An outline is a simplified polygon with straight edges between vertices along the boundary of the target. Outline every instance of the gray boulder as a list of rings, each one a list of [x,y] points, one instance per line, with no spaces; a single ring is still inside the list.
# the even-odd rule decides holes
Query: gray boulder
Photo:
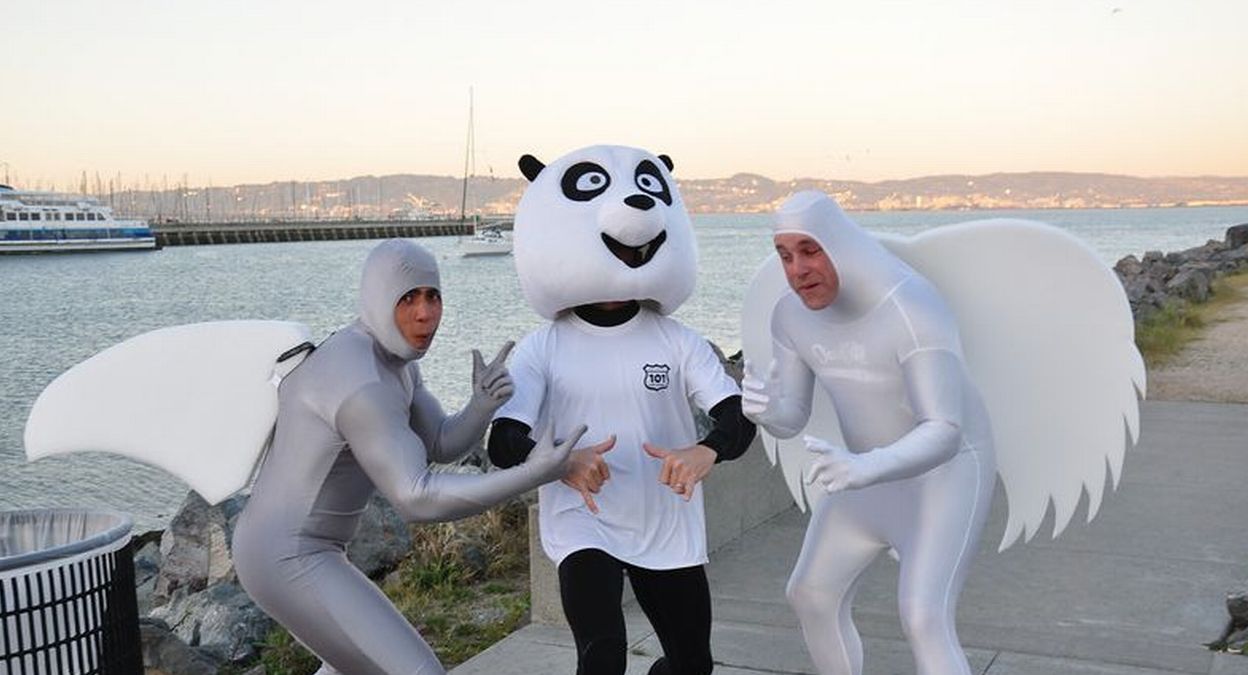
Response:
[[[141,546],[134,554],[136,594],[139,615],[144,616],[153,608],[153,597],[160,569],[161,558],[158,541],[151,541]]]
[[[361,519],[358,531],[348,546],[348,559],[371,579],[392,569],[407,555],[413,545],[408,525],[380,494],[374,493]]]
[[[1179,251],[1165,253],[1163,257],[1164,261],[1172,265],[1179,266],[1192,262],[1202,262],[1215,253],[1227,247],[1222,240],[1208,240],[1205,244]]]
[[[144,666],[149,675],[215,675],[219,670],[217,662],[206,655],[189,646],[170,631],[167,625],[160,621],[144,618],[140,623],[140,629]]]
[[[1167,254],[1166,258],[1168,262],[1180,265],[1194,262],[1198,263],[1207,261],[1213,256],[1227,248],[1226,244],[1222,241],[1216,240],[1208,240],[1206,244],[1176,253]]]
[[[192,594],[213,584],[233,579],[234,571],[229,545],[234,523],[246,498],[236,496],[216,506],[210,506],[196,493],[191,491],[161,538],[160,551],[162,560],[153,595],[153,603],[157,605],[165,603],[180,589]]]
[[[1121,280],[1125,282],[1142,274],[1144,270],[1144,266],[1135,255],[1131,254],[1119,260],[1114,266],[1114,270]]]
[[[164,622],[173,634],[188,646],[195,647],[220,661],[236,663],[249,661],[258,655],[257,649],[273,625],[273,621],[253,603],[242,588],[235,583],[218,583],[201,592],[187,593],[180,591],[166,604],[153,610],[150,617]]]
[[[1224,273],[1237,271],[1248,266],[1248,245],[1226,250],[1220,252],[1211,259],[1216,263],[1220,272]]]
[[[1124,281],[1124,288],[1130,305],[1138,318],[1142,318],[1139,314],[1140,309],[1150,310],[1159,309],[1165,304],[1167,297],[1164,286],[1158,281],[1150,277],[1142,276],[1136,276]]]
[[[1166,283],[1166,290],[1168,294],[1193,302],[1204,302],[1210,297],[1210,287],[1215,273],[1206,264],[1185,266],[1172,278]]]
[[[1248,223],[1235,225],[1227,229],[1225,236],[1225,242],[1228,247],[1233,249],[1243,247],[1248,245]]]

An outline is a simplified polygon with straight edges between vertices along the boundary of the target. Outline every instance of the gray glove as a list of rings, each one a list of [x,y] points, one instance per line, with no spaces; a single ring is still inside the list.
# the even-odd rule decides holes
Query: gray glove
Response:
[[[514,341],[507,341],[489,364],[485,363],[479,350],[473,348],[472,394],[468,406],[476,411],[488,412],[490,416],[510,398],[514,389],[513,383],[505,364],[507,357],[514,346]]]

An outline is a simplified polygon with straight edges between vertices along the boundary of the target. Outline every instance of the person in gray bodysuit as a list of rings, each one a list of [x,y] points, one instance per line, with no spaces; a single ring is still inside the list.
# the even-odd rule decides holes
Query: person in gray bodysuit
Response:
[[[422,522],[451,520],[478,513],[506,498],[562,477],[567,455],[585,428],[579,427],[557,445],[547,433],[523,465],[479,475],[432,473],[428,461],[450,462],[466,454],[482,436],[495,410],[510,396],[512,385],[503,363],[510,344],[487,366],[474,349],[473,395],[463,411],[448,417],[424,386],[416,362],[429,346],[442,312],[437,259],[426,249],[405,240],[389,240],[375,247],[363,265],[358,320],[330,336],[280,383],[278,416],[273,440],[233,537],[233,554],[239,580],[254,600],[324,662],[320,672],[356,675],[444,673],[432,650],[372,582],[350,563],[344,553],[374,488],[379,490],[406,520]]]
[[[967,675],[971,672],[955,631],[956,603],[988,512],[996,473],[988,411],[966,371],[955,317],[933,285],[854,223],[825,194],[809,191],[796,194],[780,208],[773,230],[775,244],[792,291],[776,302],[771,323],[773,360],[764,379],[749,363],[743,385],[743,412],[775,436],[788,439],[803,429],[810,415],[815,382],[831,397],[847,448],[808,435],[805,446],[817,455],[807,479],[829,492],[815,508],[787,590],[817,670],[824,675],[860,675],[863,665],[862,643],[851,618],[851,603],[861,574],[878,553],[892,547],[900,559],[898,595],[902,625],[921,675]]]

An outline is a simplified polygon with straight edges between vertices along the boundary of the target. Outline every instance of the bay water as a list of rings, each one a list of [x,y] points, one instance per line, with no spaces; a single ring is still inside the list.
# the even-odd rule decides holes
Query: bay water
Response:
[[[162,471],[102,452],[25,461],[21,433],[33,402],[43,387],[67,368],[126,338],[165,326],[215,320],[246,319],[288,320],[306,323],[320,339],[353,319],[360,267],[374,240],[171,247],[157,252],[0,256],[0,481],[0,509],[66,506],[115,509],[132,514],[140,530],[163,526],[185,496],[187,487]],[[516,340],[542,323],[522,298],[511,257],[460,258],[455,236],[420,239],[440,260],[444,290],[444,318],[431,349],[421,364],[427,383],[449,412],[468,400],[472,348],[490,358],[507,339]],[[1108,266],[1126,254],[1180,250],[1222,238],[1227,226],[1248,222],[1248,207],[1204,207],[1200,208],[943,212],[873,212],[852,214],[860,223],[874,231],[910,235],[932,227],[990,217],[1028,218],[1062,227],[1088,243]],[[674,315],[732,354],[738,349],[741,300],[754,272],[771,251],[767,214],[695,215],[700,260],[696,292]],[[126,423],[161,424],[136,406]]]

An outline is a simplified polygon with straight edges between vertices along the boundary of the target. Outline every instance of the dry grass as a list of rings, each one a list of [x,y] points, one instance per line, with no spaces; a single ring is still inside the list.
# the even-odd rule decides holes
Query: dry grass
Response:
[[[1248,299],[1248,271],[1215,279],[1212,289],[1213,294],[1208,302],[1196,304],[1182,303],[1171,304],[1147,319],[1136,323],[1136,344],[1150,370],[1164,365],[1193,340],[1200,336],[1205,326],[1219,321],[1228,306]]]
[[[483,514],[451,523],[412,526],[413,547],[409,556],[379,584],[384,592],[427,641],[448,669],[475,655],[527,622],[529,612],[527,504],[515,499]],[[261,659],[269,675],[306,675],[316,671],[318,660],[294,641],[284,629],[278,628],[269,635]]]

